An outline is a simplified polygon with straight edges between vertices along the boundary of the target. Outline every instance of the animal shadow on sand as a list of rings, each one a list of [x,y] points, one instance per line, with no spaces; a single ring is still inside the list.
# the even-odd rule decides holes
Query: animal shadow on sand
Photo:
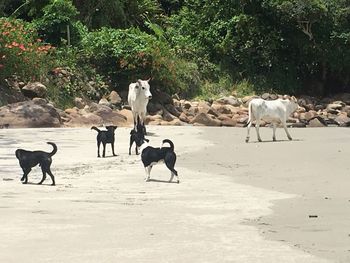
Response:
[[[165,180],[155,179],[150,178],[148,181],[149,182],[154,182],[163,183],[178,184],[178,182],[174,181]]]
[[[270,140],[264,140],[260,142],[258,141],[252,141],[248,143],[278,143],[289,142],[298,141],[296,142],[303,141],[302,139],[295,139],[291,140],[285,139],[284,140],[280,139],[281,140],[274,140],[276,141]]]

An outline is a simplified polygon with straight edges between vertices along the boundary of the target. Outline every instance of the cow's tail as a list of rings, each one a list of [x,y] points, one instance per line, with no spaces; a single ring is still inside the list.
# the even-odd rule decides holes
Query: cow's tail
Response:
[[[162,146],[164,143],[168,143],[170,146],[171,151],[174,151],[174,145],[172,141],[168,139],[166,139],[162,141]]]
[[[96,130],[98,132],[102,131],[97,128],[98,127],[93,126],[92,125],[91,129]]]
[[[251,101],[248,105],[248,120],[246,124],[243,126],[246,127],[252,122],[252,116],[253,118],[252,113],[252,105]]]
[[[56,154],[57,150],[57,147],[55,143],[51,142],[48,142],[46,143],[52,145],[53,149],[51,153],[49,153],[50,156],[54,156],[52,155]]]

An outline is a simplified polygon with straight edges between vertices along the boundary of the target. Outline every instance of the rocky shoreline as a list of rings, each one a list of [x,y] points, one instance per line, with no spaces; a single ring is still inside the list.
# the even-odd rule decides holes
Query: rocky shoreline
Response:
[[[62,110],[57,108],[45,98],[46,94],[45,87],[42,83],[29,83],[20,89],[25,100],[0,107],[0,128],[75,127],[89,127],[93,125],[98,126],[113,124],[119,126],[130,126],[133,122],[130,108],[127,104],[125,92],[120,95],[114,90],[109,95],[95,102],[80,98],[74,99],[75,107]],[[244,127],[248,119],[248,104],[251,99],[258,96],[248,96],[241,98],[234,96],[229,96],[209,101],[192,101],[181,99],[176,96],[172,97],[162,91],[152,91],[154,95],[148,106],[148,115],[146,119],[146,125],[179,125],[214,126]],[[330,125],[344,127],[350,127],[350,93],[345,93],[322,99],[309,96],[301,96],[297,98],[300,108],[290,116],[287,122],[290,127],[325,127]],[[286,98],[290,96],[265,93],[259,97],[270,100],[280,98]],[[263,122],[260,126],[266,126],[270,123]]]

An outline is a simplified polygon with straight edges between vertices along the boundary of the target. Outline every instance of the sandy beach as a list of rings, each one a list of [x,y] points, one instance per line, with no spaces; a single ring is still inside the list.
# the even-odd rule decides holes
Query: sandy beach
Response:
[[[250,144],[244,142],[246,130],[238,128],[182,127],[149,126],[151,144],[158,147],[164,138],[170,138],[175,144],[178,160],[176,167],[179,173],[180,184],[166,182],[171,175],[163,164],[153,168],[150,182],[143,182],[144,172],[139,156],[128,154],[129,128],[117,128],[116,157],[111,157],[109,145],[107,149],[108,158],[96,158],[96,132],[86,129],[0,129],[0,193],[1,197],[0,262],[202,262],[261,262],[265,263],[282,262],[350,262],[350,179],[350,167],[347,163],[350,150],[350,134],[348,129],[334,128],[310,129],[290,129],[294,141],[287,141],[282,129],[277,131],[277,138],[282,141],[257,143],[253,130]],[[20,181],[21,171],[13,152],[18,148],[52,151],[47,141],[54,141],[60,149],[53,158],[52,171],[56,178],[56,186],[52,186],[49,178],[41,185],[35,185],[41,178],[40,168],[36,167],[29,175],[29,185],[22,185]],[[271,140],[272,130],[264,127],[261,131],[263,140]]]

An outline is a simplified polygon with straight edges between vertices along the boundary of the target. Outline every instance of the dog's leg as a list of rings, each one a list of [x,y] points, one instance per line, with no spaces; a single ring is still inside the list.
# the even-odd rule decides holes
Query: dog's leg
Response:
[[[131,155],[131,149],[133,142],[132,138],[130,135],[129,149],[129,155]]]
[[[23,169],[24,173],[22,178],[21,181],[23,181],[23,184],[27,184],[28,180],[28,174],[30,173],[31,169],[32,168],[26,168],[28,169]]]
[[[49,166],[47,172],[51,178],[52,182],[51,186],[52,184],[54,187],[55,183],[55,179],[54,176],[51,171]]]
[[[145,180],[147,183],[150,179],[150,174],[152,167],[150,164],[149,166],[145,167],[146,175]]]
[[[46,178],[46,171],[47,169],[45,165],[43,164],[41,164],[41,168],[43,176],[40,182],[38,183],[39,185],[43,183]]]
[[[138,146],[136,144],[135,149],[136,155],[139,155],[138,150]]]
[[[114,151],[114,143],[111,143],[112,150],[113,156],[117,156]]]
[[[101,156],[105,157],[106,143],[104,142],[102,142],[103,146],[103,155]]]
[[[97,156],[100,157],[100,150],[99,152],[100,148],[101,141],[98,141],[97,144]]]

